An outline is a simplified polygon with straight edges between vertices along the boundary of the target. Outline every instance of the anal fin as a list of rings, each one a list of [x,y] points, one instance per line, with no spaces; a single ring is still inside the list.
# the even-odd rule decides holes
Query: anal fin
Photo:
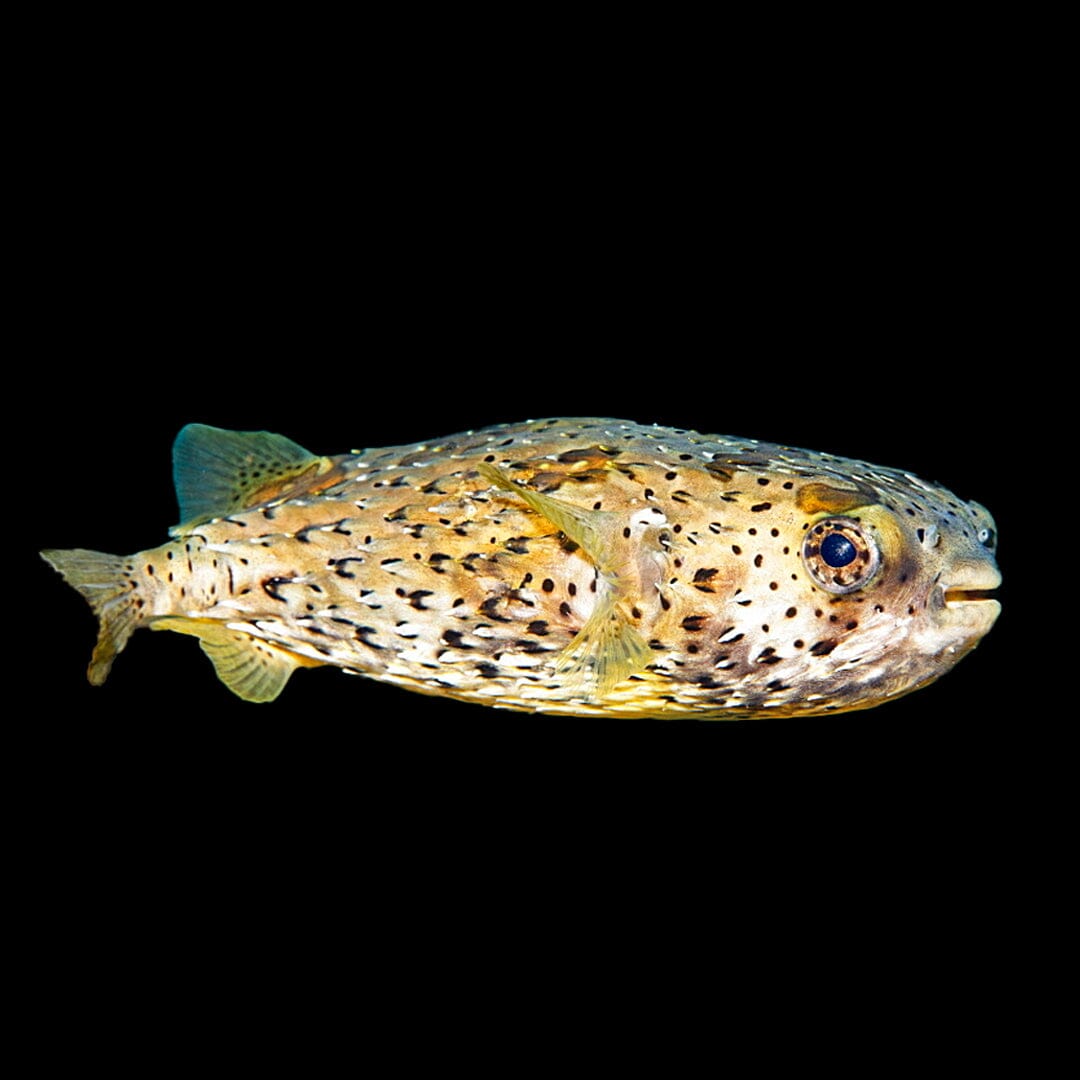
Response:
[[[199,638],[202,650],[212,661],[219,679],[238,696],[249,702],[266,702],[275,700],[297,666],[314,666],[315,662],[296,655],[217,620],[192,619],[178,616],[168,616],[153,620],[150,625],[154,630],[170,630]]]

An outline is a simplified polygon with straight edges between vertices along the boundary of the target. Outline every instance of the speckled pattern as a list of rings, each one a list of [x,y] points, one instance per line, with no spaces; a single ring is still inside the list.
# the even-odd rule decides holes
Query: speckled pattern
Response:
[[[329,664],[415,690],[514,709],[581,715],[756,717],[866,708],[924,685],[952,667],[989,630],[998,613],[994,523],[985,509],[900,471],[788,447],[606,419],[581,418],[506,424],[413,445],[361,451],[326,460],[261,501],[184,527],[164,546],[116,562],[128,618],[108,662],[134,629],[144,624],[199,635],[223,677],[221,654],[245,648],[289,661],[281,686],[294,665]],[[612,686],[598,676],[612,637],[644,643],[645,656],[630,648]],[[607,629],[591,637],[585,631],[598,610]],[[208,628],[228,628],[229,639],[210,639]],[[57,566],[78,589],[78,574]]]

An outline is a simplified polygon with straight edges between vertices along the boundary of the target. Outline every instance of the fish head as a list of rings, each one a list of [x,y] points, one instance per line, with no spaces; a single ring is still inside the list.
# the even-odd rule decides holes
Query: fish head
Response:
[[[824,475],[797,487],[792,495],[789,522],[800,533],[798,552],[804,577],[800,585],[808,602],[794,606],[814,616],[814,627],[806,626],[809,654],[829,661],[816,690],[845,708],[867,707],[918,688],[938,678],[978,644],[1000,615],[1000,604],[992,594],[1002,583],[995,556],[998,531],[988,510],[909,474],[868,468],[867,473],[853,480]]]
[[[681,668],[714,696],[717,706],[756,715],[799,715],[869,708],[933,682],[975,647],[996,621],[1001,606],[992,595],[1002,580],[995,561],[997,531],[988,510],[898,470],[777,447],[744,458],[730,457],[711,470],[720,494],[710,532],[716,543],[715,569],[695,570],[692,588],[710,595],[691,600],[692,608],[678,611],[685,649],[705,662]],[[721,626],[715,649],[706,648],[705,634],[714,625]],[[679,555],[684,560],[701,557],[701,539]]]
[[[936,678],[974,648],[992,627],[1002,608],[994,594],[1002,582],[996,561],[997,529],[991,514],[977,502],[962,502],[947,492],[924,489],[920,497],[898,506],[891,501],[859,509],[859,521],[880,552],[881,570],[865,588],[865,595],[871,602],[875,596],[890,604],[902,617],[894,647],[898,670],[920,675],[912,688]]]

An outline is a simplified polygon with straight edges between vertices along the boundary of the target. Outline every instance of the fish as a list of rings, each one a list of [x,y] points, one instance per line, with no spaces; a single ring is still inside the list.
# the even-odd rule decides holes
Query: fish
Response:
[[[928,685],[976,647],[1000,615],[996,525],[987,509],[902,470],[778,444],[606,418],[551,418],[503,424],[412,444],[321,457],[282,435],[188,424],[173,443],[173,473],[181,520],[159,547],[122,557],[83,549],[42,551],[41,555],[88,601],[100,624],[87,678],[101,686],[134,631],[143,627],[194,636],[226,687],[247,702],[273,702],[298,668],[328,665],[415,691],[513,710],[565,715],[722,719],[808,716],[868,709]]]

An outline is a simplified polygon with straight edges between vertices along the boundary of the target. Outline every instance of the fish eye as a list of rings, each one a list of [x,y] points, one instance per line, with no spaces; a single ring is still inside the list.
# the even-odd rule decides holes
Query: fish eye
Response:
[[[802,561],[811,578],[826,591],[839,594],[848,593],[864,587],[875,576],[881,561],[879,548],[871,532],[855,519],[834,517],[818,522],[807,533],[802,544]]]
[[[982,527],[978,533],[978,539],[980,544],[989,549],[993,549],[996,542],[996,534],[994,529],[989,527]]]
[[[857,552],[855,546],[850,539],[839,532],[830,532],[822,541],[820,547],[820,556],[829,567],[838,568],[848,565],[855,560]]]

